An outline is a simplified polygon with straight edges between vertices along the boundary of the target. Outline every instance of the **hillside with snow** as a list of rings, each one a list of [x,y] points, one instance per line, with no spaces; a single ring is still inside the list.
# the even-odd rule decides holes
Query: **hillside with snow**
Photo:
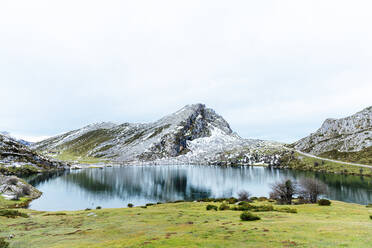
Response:
[[[20,169],[24,168],[24,166],[28,166],[28,171],[32,167],[34,172],[38,171],[42,171],[60,169],[65,169],[69,167],[65,162],[57,161],[46,156],[41,155],[18,141],[7,135],[0,134],[0,172],[7,174],[12,174]],[[27,174],[26,170],[22,171]]]
[[[278,163],[280,152],[284,150],[281,143],[242,138],[232,131],[228,123],[213,110],[202,104],[195,104],[186,106],[178,111],[152,123],[139,124],[127,123],[122,124],[106,123],[93,124],[34,144],[32,148],[53,156],[69,155],[78,159],[88,157],[98,158],[102,160],[127,163],[134,163],[183,164],[187,163],[194,164],[248,164],[263,163],[274,164]]]

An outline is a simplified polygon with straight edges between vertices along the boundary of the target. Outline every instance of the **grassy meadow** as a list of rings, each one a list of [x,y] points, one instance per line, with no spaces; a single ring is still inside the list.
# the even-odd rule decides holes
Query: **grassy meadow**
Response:
[[[43,212],[24,209],[19,209],[20,212],[28,214],[29,218],[20,217],[14,218],[0,217],[0,237],[15,236],[11,239],[6,241],[10,243],[10,247],[46,247],[50,248],[65,247],[112,247],[116,248],[127,247],[371,247],[372,241],[372,221],[369,216],[372,215],[372,209],[361,205],[332,201],[332,206],[319,206],[315,204],[293,205],[289,207],[296,209],[298,213],[289,213],[274,211],[253,213],[259,216],[262,220],[252,221],[241,221],[239,216],[243,212],[230,210],[221,211],[205,210],[208,204],[220,205],[221,203],[187,202],[160,204],[143,208],[139,207],[114,209],[102,209],[62,212]],[[273,204],[269,202],[255,202],[254,205]],[[276,210],[289,206],[273,205]]]

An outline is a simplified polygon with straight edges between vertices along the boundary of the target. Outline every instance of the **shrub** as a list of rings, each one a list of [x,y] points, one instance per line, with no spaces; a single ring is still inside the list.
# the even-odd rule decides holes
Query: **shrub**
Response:
[[[326,199],[321,199],[318,201],[318,205],[321,206],[330,206],[331,205],[331,201],[330,201]]]
[[[134,205],[132,203],[128,203],[127,207],[128,206],[130,208],[132,208]]]
[[[260,220],[260,217],[251,213],[247,211],[243,212],[240,216],[240,219],[243,221],[251,221]]]
[[[249,204],[245,204],[243,205],[239,205],[236,210],[241,211],[245,211],[253,209],[253,206]]]
[[[293,208],[285,207],[283,208],[278,208],[274,210],[278,212],[293,213],[297,213],[297,209]]]
[[[102,207],[101,206],[97,206],[96,209],[102,209]]]
[[[152,206],[156,204],[153,203],[147,203],[146,206]]]
[[[0,210],[0,216],[6,217],[8,218],[12,218],[21,217],[28,218],[29,216],[27,214],[19,212],[20,211],[14,210]]]
[[[218,207],[214,205],[209,204],[206,206],[206,210],[209,210],[207,211],[212,210],[213,210],[217,211]]]
[[[245,201],[242,201],[237,204],[239,205],[244,205],[248,204],[249,206],[249,202]]]
[[[85,211],[90,211],[92,209],[90,208],[86,208]]]
[[[147,208],[147,206],[141,206],[141,208]]]
[[[266,197],[260,197],[256,200],[261,201],[266,201],[269,199]]]
[[[0,248],[8,248],[9,247],[9,243],[5,241],[5,239],[4,238],[0,238]]]
[[[251,206],[253,207],[252,210],[253,211],[258,212],[262,212],[273,211],[274,209],[272,205],[262,205],[258,206]]]
[[[178,203],[185,202],[185,200],[177,200],[172,203]]]
[[[370,219],[372,220],[372,215],[370,215]]]
[[[247,191],[243,190],[244,191],[240,191],[238,194],[238,200],[241,201],[248,201],[250,197],[251,194]]]
[[[259,198],[255,197],[251,197],[250,200],[253,201],[257,200]]]
[[[239,200],[233,197],[232,197],[228,199],[227,198],[227,202],[230,204],[234,204],[238,202]]]
[[[372,208],[372,204],[369,204],[365,207],[369,208]]]
[[[219,210],[221,211],[230,209],[229,205],[228,205],[224,203],[223,203],[219,206]]]

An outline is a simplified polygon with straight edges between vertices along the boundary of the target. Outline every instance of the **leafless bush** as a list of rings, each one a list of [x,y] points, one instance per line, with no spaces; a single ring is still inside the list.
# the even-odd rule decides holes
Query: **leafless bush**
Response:
[[[271,185],[272,191],[270,194],[270,198],[273,199],[277,200],[279,204],[292,204],[292,199],[295,194],[297,194],[298,190],[297,184],[288,179],[282,179],[284,180],[275,183]]]
[[[247,191],[243,190],[239,192],[238,195],[238,200],[241,201],[249,201],[249,199],[251,196],[251,194]]]
[[[299,194],[306,199],[311,203],[316,203],[318,200],[319,196],[324,194],[327,193],[327,186],[319,180],[311,178],[304,178],[300,180],[300,190]]]
[[[24,196],[25,195],[30,195],[31,193],[31,189],[29,185],[22,185],[21,189]]]

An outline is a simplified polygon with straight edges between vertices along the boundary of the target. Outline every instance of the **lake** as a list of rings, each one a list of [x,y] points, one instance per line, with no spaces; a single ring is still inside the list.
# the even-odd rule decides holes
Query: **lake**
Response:
[[[156,166],[130,166],[99,168],[40,174],[24,179],[44,193],[41,197],[30,204],[30,209],[51,211],[68,210],[78,210],[100,206],[104,208],[115,208],[126,207],[129,202],[136,206],[151,203],[181,200],[196,200],[204,198],[236,197],[241,190],[249,191],[254,196],[268,196],[270,191],[270,184],[283,178],[298,180],[303,177],[309,177],[316,178],[328,185],[328,192],[325,197],[329,199],[362,204],[372,203],[372,178],[364,177],[307,172],[260,167],[227,167],[184,165],[180,166],[170,165]]]

